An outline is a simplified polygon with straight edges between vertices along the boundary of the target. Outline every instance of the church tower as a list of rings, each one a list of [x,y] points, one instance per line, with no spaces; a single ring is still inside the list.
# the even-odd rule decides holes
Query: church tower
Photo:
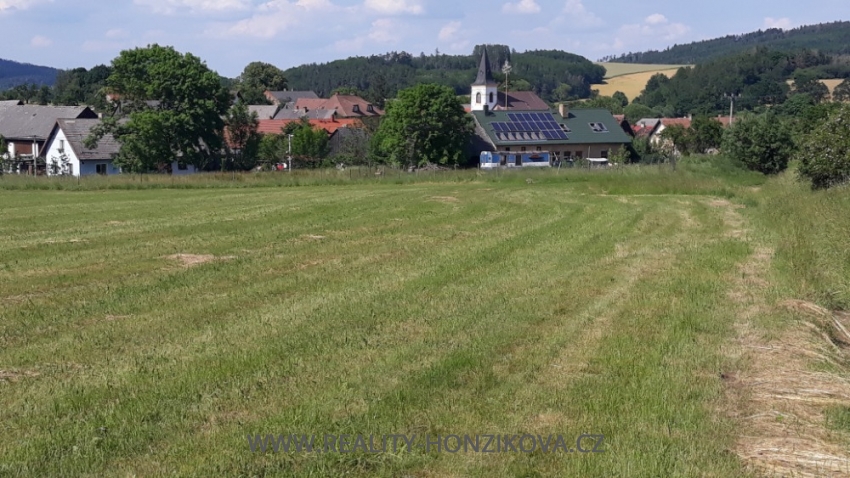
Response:
[[[480,64],[476,81],[473,83],[471,93],[471,107],[472,111],[484,111],[486,106],[491,112],[498,102],[498,86],[493,78],[486,49],[485,46]]]

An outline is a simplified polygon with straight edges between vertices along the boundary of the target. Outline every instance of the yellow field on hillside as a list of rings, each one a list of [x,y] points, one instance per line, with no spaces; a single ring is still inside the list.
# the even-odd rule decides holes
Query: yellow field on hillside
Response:
[[[663,68],[665,65],[634,65],[637,66],[654,66],[656,69],[646,71],[618,76],[607,79],[605,84],[592,85],[593,89],[599,90],[601,96],[610,96],[619,91],[623,92],[628,97],[630,101],[639,95],[645,88],[647,83],[651,77],[658,73],[662,73],[670,77],[674,75],[680,67],[675,66],[665,69],[658,69],[659,66]]]
[[[678,69],[682,66],[689,66],[687,65],[671,65],[649,64],[619,63],[597,63],[597,64],[605,67],[607,72],[605,78],[608,79],[626,75],[631,75],[636,73],[655,72]]]
[[[827,86],[830,96],[834,93],[835,88],[845,80],[841,79],[826,79],[824,80],[820,80],[820,82]],[[788,80],[787,82],[789,86],[793,88],[793,80]]]

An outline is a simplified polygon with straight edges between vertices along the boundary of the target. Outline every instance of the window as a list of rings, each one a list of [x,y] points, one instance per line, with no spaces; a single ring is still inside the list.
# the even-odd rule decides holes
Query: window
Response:
[[[59,140],[59,146],[58,150],[61,152],[64,152],[65,148],[65,140],[63,139],[64,140]]]
[[[505,151],[508,152],[512,151],[511,150],[511,148],[509,147],[505,147]]]
[[[602,150],[601,153],[601,157],[607,159],[608,157],[608,150]]]
[[[476,94],[476,104],[481,104],[482,102],[482,96],[480,92]]]
[[[576,158],[578,159],[582,159],[583,155],[583,152],[581,151],[577,151],[575,155]]]
[[[589,123],[591,130],[595,133],[606,133],[609,131],[608,130],[604,123],[594,122],[596,123]]]
[[[491,92],[489,95],[489,103],[494,103],[494,93]]]
[[[188,165],[184,163],[178,163],[178,170],[185,171],[189,170],[188,169]]]
[[[537,146],[536,149],[536,151],[542,151],[542,147],[541,146]]]
[[[74,168],[73,164],[68,164],[67,168],[68,170],[68,174],[72,176],[74,175]]]
[[[524,152],[526,151],[526,147],[521,147],[521,151]]]
[[[97,164],[96,167],[96,173],[99,175],[106,175],[107,173],[107,165],[105,164]]]
[[[374,112],[374,108],[373,105],[369,104],[367,107],[367,111],[371,113]]]
[[[355,113],[360,113],[360,109],[359,105],[353,105],[352,111]]]

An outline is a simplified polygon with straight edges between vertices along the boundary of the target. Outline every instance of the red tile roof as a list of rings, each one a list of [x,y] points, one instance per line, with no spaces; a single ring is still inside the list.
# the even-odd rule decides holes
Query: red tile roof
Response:
[[[309,120],[309,123],[315,128],[319,128],[325,130],[330,136],[340,128],[349,127],[359,127],[362,123],[357,119],[336,119],[334,120]],[[258,132],[261,134],[282,134],[282,129],[291,123],[301,121],[293,119],[287,119],[285,120],[259,120]]]
[[[661,124],[667,127],[676,125],[680,125],[687,129],[691,128],[692,120],[689,118],[661,118]]]
[[[348,118],[355,118],[373,116],[382,116],[384,112],[362,98],[352,95],[339,95],[337,94],[328,99],[311,99],[305,98],[297,100],[295,104],[295,109],[305,109],[314,110],[319,109],[334,110],[339,117]]]

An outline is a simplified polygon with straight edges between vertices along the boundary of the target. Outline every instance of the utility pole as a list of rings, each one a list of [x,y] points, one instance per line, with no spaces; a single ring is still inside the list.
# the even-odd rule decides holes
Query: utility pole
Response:
[[[506,75],[505,88],[506,86],[505,104],[505,108],[508,109],[508,99],[509,79],[509,75],[512,71],[512,67],[510,63],[507,59],[501,71]]]
[[[724,98],[730,100],[730,115],[729,113],[730,121],[730,126],[734,123],[734,108],[735,100],[741,98],[741,94],[735,94],[725,93]]]
[[[288,167],[290,174],[292,171],[292,134],[288,134]]]

